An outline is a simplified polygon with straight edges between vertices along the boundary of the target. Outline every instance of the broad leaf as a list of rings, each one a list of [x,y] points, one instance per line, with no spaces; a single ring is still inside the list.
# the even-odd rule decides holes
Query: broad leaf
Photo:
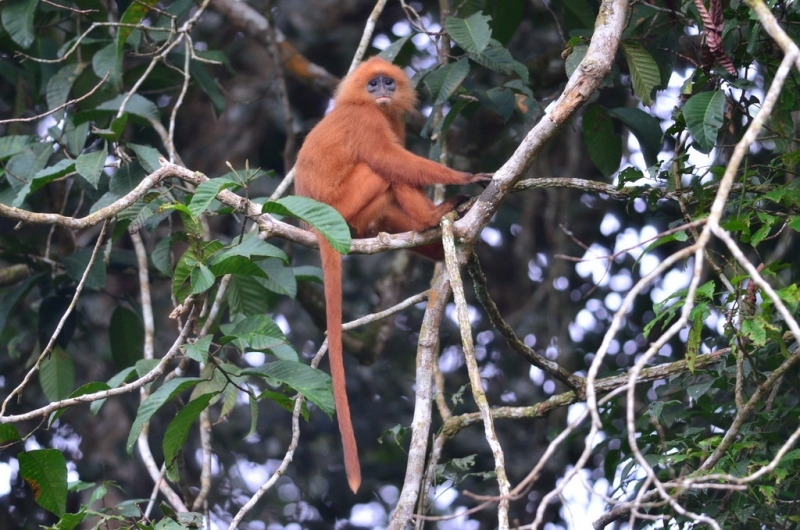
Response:
[[[56,74],[52,76],[48,82],[46,97],[49,111],[66,103],[71,89],[75,81],[82,71],[85,66],[81,63],[75,63],[73,64],[68,64],[60,69]]]
[[[59,346],[55,346],[49,356],[42,362],[39,372],[39,380],[43,391],[48,400],[52,402],[67,398],[73,389],[75,381],[75,368],[72,358],[69,353]]]
[[[7,0],[2,11],[2,22],[4,27],[14,42],[18,44],[21,48],[26,49],[32,45],[35,37],[34,28],[34,17],[38,4],[38,0]]]
[[[266,377],[276,382],[283,383],[291,387],[315,404],[325,413],[332,417],[335,410],[330,376],[326,373],[312,368],[302,363],[285,360],[272,361],[257,368],[243,371],[241,375],[250,375]]]
[[[134,366],[137,361],[143,358],[144,346],[144,327],[139,315],[135,312],[122,306],[117,306],[112,315],[109,326],[109,334],[112,358],[118,371],[128,367]]]
[[[514,59],[509,50],[505,48],[497,41],[491,40],[489,46],[480,53],[469,53],[470,59],[483,66],[490,69],[506,75],[510,75],[514,73],[518,74],[524,85],[529,82],[529,75],[528,68],[522,63]]]
[[[191,273],[191,294],[198,294],[209,290],[214,284],[216,278],[213,272],[203,263],[197,263]]]
[[[470,70],[469,62],[465,57],[458,61],[439,68],[431,72],[424,77],[424,82],[430,91],[434,100],[432,105],[438,105],[447,101],[461,85],[468,75]]]
[[[175,378],[165,383],[143,401],[139,407],[137,414],[130,431],[126,446],[126,450],[130,454],[136,441],[145,425],[149,422],[153,415],[166,403],[173,399],[182,392],[205,380],[201,378]]]
[[[157,107],[153,102],[138,94],[134,94],[127,103],[124,110],[132,115],[138,116],[147,120],[159,120],[159,112]],[[98,110],[113,111],[119,111],[127,95],[123,94],[101,104],[97,108]]]
[[[608,111],[609,115],[620,120],[636,137],[639,142],[643,155],[649,167],[657,163],[659,154],[663,145],[663,133],[657,119],[641,109],[625,107],[619,107]]]
[[[305,197],[295,196],[288,196],[276,201],[269,201],[263,206],[263,211],[267,213],[276,213],[284,215],[291,215],[307,222],[322,234],[336,251],[342,254],[348,254],[351,242],[350,231],[345,221],[337,211],[330,206]]]
[[[615,134],[613,121],[605,109],[598,105],[591,105],[585,111],[582,120],[582,132],[591,160],[604,176],[608,177],[616,172],[619,168],[622,155],[622,140],[619,134]]]
[[[227,335],[220,339],[220,344],[225,344],[234,340],[239,344],[241,349],[264,350],[274,346],[286,343],[287,340],[279,326],[266,314],[250,316],[239,322],[233,325],[223,326],[223,332]]]
[[[0,137],[0,160],[6,159],[18,153],[23,151],[35,141],[34,136],[24,135],[10,135],[6,136]]]
[[[101,382],[91,382],[83,385],[70,394],[67,398],[72,398],[97,392],[108,390],[111,388],[107,383]],[[67,408],[61,408],[51,414],[48,420],[48,426],[52,426],[53,422],[60,417],[63,413],[67,411]]]
[[[217,195],[221,190],[238,186],[238,185],[225,177],[207,180],[196,187],[195,193],[189,206],[189,210],[194,216],[198,216],[208,208],[216,198]]]
[[[684,104],[683,113],[687,126],[700,151],[707,154],[714,147],[717,137],[722,126],[725,106],[725,94],[721,91],[701,92],[693,96]]]
[[[275,259],[267,259],[258,264],[266,274],[266,279],[259,278],[258,281],[272,292],[288,296],[291,298],[295,297],[297,290],[296,280],[292,268]]]
[[[165,462],[167,466],[167,475],[170,480],[177,482],[180,478],[175,465],[175,461],[188,436],[190,430],[194,421],[202,411],[206,409],[211,399],[219,393],[214,392],[203,395],[191,401],[182,409],[178,413],[168,426],[165,432],[163,440],[163,450]]]
[[[198,362],[204,363],[208,362],[208,356],[213,337],[212,335],[207,335],[198,339],[194,342],[184,344],[181,348],[188,357]]]
[[[118,29],[115,50],[117,60],[121,65],[124,46],[125,42],[133,31],[134,26],[138,25],[149,12],[151,7],[157,4],[159,0],[138,0],[135,2],[130,3],[120,19],[121,26]]]
[[[11,444],[22,441],[21,437],[15,426],[9,423],[2,423],[0,426],[0,445],[5,447]]]
[[[67,466],[65,456],[58,449],[40,449],[19,453],[18,458],[20,475],[33,491],[36,502],[43,508],[61,517],[66,511],[66,504],[68,488],[67,481]]]
[[[126,146],[133,150],[137,157],[139,163],[144,170],[149,174],[154,172],[160,168],[159,159],[161,155],[158,150],[148,146],[131,143],[127,143]]]
[[[116,388],[126,382],[135,378],[137,374],[137,367],[129,367],[124,369],[110,378],[107,382],[109,388]],[[92,415],[96,415],[106,400],[104,399],[92,402],[90,406],[90,411]],[[157,363],[158,361],[154,359],[149,359],[146,361],[154,361]],[[137,366],[139,366],[142,362],[140,360]]]
[[[107,142],[103,142],[103,147],[96,151],[88,153],[81,153],[75,161],[75,168],[80,175],[90,184],[97,189],[108,155]]]
[[[481,53],[487,46],[491,37],[491,29],[489,25],[490,17],[482,14],[481,12],[477,12],[465,19],[452,16],[446,18],[445,27],[452,39],[468,53]]]
[[[117,86],[121,85],[122,74],[121,63],[117,59],[114,43],[110,43],[96,52],[92,57],[92,67],[93,71],[97,77],[104,78],[107,74],[110,82]]]
[[[408,35],[397,40],[393,42],[386,48],[380,52],[379,56],[388,61],[393,62],[400,52],[405,44],[411,39],[411,35]]]
[[[634,91],[644,105],[648,106],[652,105],[653,101],[651,95],[653,89],[661,84],[661,76],[658,66],[653,58],[647,50],[638,44],[626,41],[622,43],[622,48],[629,68]]]
[[[248,234],[243,237],[241,242],[219,252],[213,255],[209,261],[209,265],[213,265],[233,256],[240,256],[250,258],[256,257],[271,258],[277,258],[288,264],[288,258],[282,250],[264,241],[254,234]]]

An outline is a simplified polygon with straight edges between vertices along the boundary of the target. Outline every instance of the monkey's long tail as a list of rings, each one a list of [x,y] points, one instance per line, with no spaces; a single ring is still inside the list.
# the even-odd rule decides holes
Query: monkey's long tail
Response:
[[[329,358],[333,387],[334,398],[343,448],[346,474],[350,488],[355,493],[359,488],[361,481],[361,473],[355,437],[352,425],[349,404],[346,392],[345,375],[343,362],[342,341],[342,257],[321,234],[317,233],[319,243],[324,274],[324,286],[326,306]]]

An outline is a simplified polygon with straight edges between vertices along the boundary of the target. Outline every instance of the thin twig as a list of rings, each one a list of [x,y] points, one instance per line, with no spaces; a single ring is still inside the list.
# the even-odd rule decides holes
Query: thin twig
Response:
[[[104,242],[106,229],[109,221],[105,221],[102,226],[88,263],[76,288],[70,303],[51,336],[46,346],[39,356],[33,367],[28,371],[23,380],[3,401],[0,411],[0,419],[4,416],[8,404],[15,395],[20,395],[35,373],[37,373],[45,359],[49,357],[52,351],[56,341],[62,330],[67,320],[75,308],[97,257],[100,248]]]
[[[15,118],[3,120],[0,120],[0,125],[11,123],[37,121],[47,116],[55,113],[71,105],[73,105],[82,101],[93,95],[107,80],[110,74],[110,69],[101,80],[88,92],[82,96],[66,102],[65,103],[38,115],[26,118]]]
[[[506,472],[504,454],[496,434],[489,404],[484,391],[482,379],[476,358],[464,289],[460,275],[452,227],[452,223],[456,213],[452,212],[443,217],[441,222],[445,255],[445,261],[453,292],[457,317],[461,334],[462,346],[470,381],[470,385],[474,399],[480,411],[484,424],[484,431],[486,439],[493,454],[495,463],[495,472],[498,483],[500,496],[504,497],[508,495],[510,488]],[[498,527],[502,530],[509,528],[508,512],[509,502],[507,497],[500,501],[498,508]]]

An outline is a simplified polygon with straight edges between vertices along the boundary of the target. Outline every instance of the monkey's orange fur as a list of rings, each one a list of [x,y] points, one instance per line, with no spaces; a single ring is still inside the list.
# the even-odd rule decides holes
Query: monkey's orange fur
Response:
[[[487,177],[456,171],[407,151],[404,147],[405,134],[403,118],[416,106],[416,95],[407,76],[401,69],[382,59],[375,57],[363,63],[341,83],[336,92],[334,108],[308,135],[298,155],[296,166],[296,190],[298,194],[329,204],[341,214],[357,237],[373,236],[380,232],[422,231],[438,224],[443,215],[454,208],[463,199],[457,196],[437,206],[425,195],[424,186],[436,184],[463,184],[483,180]],[[341,256],[318,234],[324,274],[329,351],[335,403],[342,439],[347,477],[352,491],[357,491],[361,482],[361,473],[346,391],[341,339]],[[441,244],[431,244],[414,250],[433,259],[442,259]]]

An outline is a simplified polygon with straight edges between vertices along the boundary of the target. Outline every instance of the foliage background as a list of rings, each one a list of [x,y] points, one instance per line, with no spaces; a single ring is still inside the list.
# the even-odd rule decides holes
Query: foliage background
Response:
[[[631,527],[680,527],[700,521],[723,528],[793,528],[800,522],[797,452],[798,271],[795,113],[800,107],[794,65],[797,11],[793,3],[652,2],[626,6],[620,46],[600,49],[612,66],[600,85],[577,97],[563,126],[540,133],[573,71],[579,80],[592,77],[589,66],[579,67],[596,24],[612,18],[597,2],[494,0],[389,3],[376,20],[369,54],[383,49],[413,73],[423,101],[421,114],[409,117],[409,148],[465,171],[498,171],[495,185],[463,191],[501,202],[491,219],[463,223],[481,236],[475,247],[491,300],[519,341],[508,344],[464,273],[474,350],[462,344],[455,305],[444,308],[437,348],[427,340],[423,303],[351,332],[346,336],[348,388],[366,483],[356,496],[345,485],[337,427],[325,413],[328,381],[308,372],[277,373],[281,367],[309,364],[324,338],[317,255],[298,230],[275,225],[268,243],[221,263],[221,245],[235,245],[243,231],[244,214],[217,192],[226,186],[261,205],[278,189],[306,132],[324,115],[338,78],[347,72],[374,1],[136,2],[9,0],[0,5],[0,268],[1,459],[11,486],[0,499],[1,528],[85,524],[191,525],[202,517],[223,528],[279,467],[294,436],[288,397],[302,389],[311,402],[291,464],[257,503],[242,513],[248,527],[331,528],[336,520],[355,526],[404,528],[397,508],[409,457],[409,427],[419,399],[414,352],[430,349],[439,355],[433,425],[436,472],[424,514],[462,516],[429,527],[488,528],[549,524],[582,528],[630,520]],[[346,320],[389,308],[443,278],[433,265],[404,250],[346,257]],[[79,393],[95,393],[148,373],[155,374],[149,391],[174,390],[152,416],[144,417],[137,391],[67,409],[55,419],[41,408]],[[118,203],[159,171],[158,154],[180,167],[105,225],[90,213]],[[476,374],[493,409],[507,483],[477,419]],[[464,493],[493,494],[519,486],[534,467],[538,476],[509,501],[463,515],[478,503]],[[740,164],[735,149],[773,86],[776,93]],[[158,375],[145,357],[163,358],[183,329],[199,346],[184,348]],[[160,465],[167,461],[169,483],[148,507]],[[513,156],[531,138],[538,144],[519,165]],[[617,396],[597,408],[593,389],[603,396],[616,389]],[[566,427],[586,409],[594,421]],[[43,213],[57,213],[80,221],[57,223]],[[664,496],[673,500],[659,505],[629,508]],[[485,26],[495,41],[480,44]],[[202,515],[182,520],[182,508]],[[218,180],[205,185],[195,171]],[[192,422],[210,399],[209,413]],[[738,246],[725,246],[723,229]],[[378,241],[356,248],[373,252]]]

